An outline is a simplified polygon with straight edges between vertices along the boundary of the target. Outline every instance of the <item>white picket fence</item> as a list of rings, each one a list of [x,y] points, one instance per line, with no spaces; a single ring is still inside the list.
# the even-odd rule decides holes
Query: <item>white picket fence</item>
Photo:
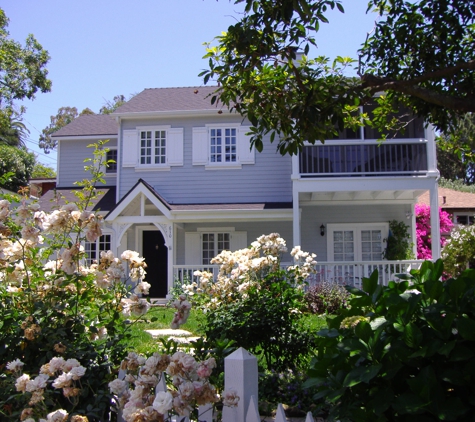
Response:
[[[258,369],[257,358],[245,349],[241,347],[225,358],[225,390],[234,390],[240,398],[237,407],[230,407],[224,406],[222,414],[222,422],[260,422],[264,419],[259,415],[258,406]],[[198,408],[199,422],[212,422],[215,420],[212,405],[205,405]],[[282,404],[279,404],[274,418],[275,422],[286,422],[287,420]],[[156,388],[157,391],[167,391],[163,376]],[[172,422],[189,422],[188,418],[177,417],[172,418]],[[308,412],[304,422],[315,422],[311,412]],[[118,422],[124,422],[123,418],[118,414]]]

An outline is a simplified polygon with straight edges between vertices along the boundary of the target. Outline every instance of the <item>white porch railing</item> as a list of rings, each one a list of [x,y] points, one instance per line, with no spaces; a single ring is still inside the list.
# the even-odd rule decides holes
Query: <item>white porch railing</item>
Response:
[[[390,261],[383,260],[379,261],[330,262],[318,262],[316,266],[316,273],[311,275],[308,279],[309,287],[320,282],[331,282],[343,285],[351,285],[358,288],[362,288],[362,281],[363,277],[369,277],[374,270],[378,270],[380,284],[387,285],[389,281],[393,280],[397,281],[396,274],[407,273],[412,269],[418,269],[423,261],[418,260]],[[206,270],[212,273],[215,280],[219,271],[219,266],[215,265],[200,266],[198,265],[174,265],[174,279],[175,285],[180,285],[184,283],[195,282],[199,284],[199,278],[193,275],[196,270],[202,271]],[[283,267],[291,264],[289,263],[283,263]]]

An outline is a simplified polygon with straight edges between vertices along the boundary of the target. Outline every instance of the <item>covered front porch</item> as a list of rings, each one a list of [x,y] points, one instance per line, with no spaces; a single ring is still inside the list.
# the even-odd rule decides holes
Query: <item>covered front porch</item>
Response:
[[[378,271],[380,284],[386,285],[391,281],[398,281],[397,274],[409,274],[410,270],[420,268],[423,260],[409,260],[399,261],[379,260],[381,261],[323,262],[318,262],[315,269],[315,273],[310,276],[307,281],[309,287],[318,283],[324,282],[335,283],[341,285],[350,285],[358,288],[362,288],[362,279],[369,276],[376,270]],[[218,277],[219,266],[215,265],[173,265],[173,273],[175,282],[175,286],[196,282],[199,286],[199,278],[193,274],[197,271],[207,271],[213,273],[214,280]],[[283,263],[286,266],[292,263]]]

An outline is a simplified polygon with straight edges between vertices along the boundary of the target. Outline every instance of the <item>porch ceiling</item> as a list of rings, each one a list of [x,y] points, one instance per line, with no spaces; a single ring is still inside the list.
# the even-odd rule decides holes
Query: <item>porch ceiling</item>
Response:
[[[400,201],[414,201],[426,191],[424,190],[383,190],[371,191],[349,191],[327,192],[300,192],[299,197],[300,203],[328,202],[335,201],[344,201],[348,202],[359,201],[374,201],[374,202],[399,200]]]

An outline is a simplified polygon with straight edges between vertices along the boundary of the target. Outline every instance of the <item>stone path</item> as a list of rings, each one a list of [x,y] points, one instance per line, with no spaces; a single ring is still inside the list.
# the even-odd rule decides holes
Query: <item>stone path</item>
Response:
[[[172,339],[178,343],[188,343],[191,341],[195,341],[200,337],[195,337],[189,332],[185,330],[179,329],[149,329],[144,331],[148,333],[154,338],[161,337],[167,337],[170,339]]]

